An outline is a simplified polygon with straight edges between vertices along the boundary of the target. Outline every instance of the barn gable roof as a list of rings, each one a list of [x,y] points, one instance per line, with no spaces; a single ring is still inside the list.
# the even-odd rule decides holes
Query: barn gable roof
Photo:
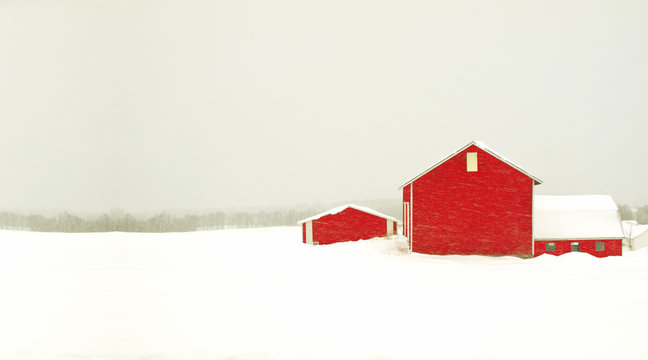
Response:
[[[302,224],[306,222],[316,220],[327,215],[331,215],[339,213],[347,209],[347,208],[351,208],[367,213],[383,218],[394,221],[398,223],[402,223],[400,221],[390,216],[383,214],[372,209],[367,207],[359,206],[351,204],[347,204],[345,205],[339,206],[318,214],[302,220],[298,221],[297,224]]]
[[[534,217],[534,239],[539,240],[600,239],[619,239],[625,237],[623,231],[617,207],[610,195],[583,195],[561,196],[549,196],[537,195],[533,197]]]
[[[502,155],[491,148],[481,141],[471,141],[471,142],[436,163],[431,167],[426,170],[399,187],[401,189],[413,182],[427,173],[471,146],[474,145],[495,157],[529,177],[534,180],[534,185],[538,185],[542,183],[540,179],[532,175]]]

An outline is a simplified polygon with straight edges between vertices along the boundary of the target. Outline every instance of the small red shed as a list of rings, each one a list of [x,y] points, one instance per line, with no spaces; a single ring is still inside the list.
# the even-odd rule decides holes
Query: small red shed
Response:
[[[309,244],[319,245],[358,240],[397,234],[397,228],[398,220],[369,208],[349,204],[338,207],[297,222],[302,226],[303,236],[303,242]]]
[[[438,254],[513,255],[523,257],[533,257],[533,191],[535,185],[542,184],[540,180],[481,142],[473,141],[448,156],[401,186],[402,190],[404,233],[409,239],[410,250],[417,253]]]
[[[597,257],[616,256],[622,255],[622,243],[624,235],[620,217],[617,207],[611,196],[606,195],[577,195],[573,196],[534,196],[535,225],[534,256],[545,254],[561,255],[570,252],[585,252]]]

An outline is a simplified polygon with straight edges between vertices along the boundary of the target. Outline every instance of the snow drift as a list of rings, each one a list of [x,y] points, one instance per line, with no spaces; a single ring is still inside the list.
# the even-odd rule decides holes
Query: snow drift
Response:
[[[0,359],[38,359],[211,360],[330,359],[392,360],[403,359],[645,359],[645,333],[648,328],[648,286],[648,251],[629,252],[622,257],[597,259],[586,254],[569,254],[558,257],[545,255],[529,260],[510,257],[408,255],[406,238],[393,237],[315,247],[301,244],[301,229],[297,227],[158,234],[107,233],[103,234],[60,234],[0,231]]]

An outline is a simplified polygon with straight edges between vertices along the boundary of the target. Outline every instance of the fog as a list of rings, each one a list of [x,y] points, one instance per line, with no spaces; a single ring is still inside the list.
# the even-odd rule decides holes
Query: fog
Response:
[[[648,65],[648,3],[644,1],[591,2],[587,1],[320,1],[126,1],[0,0],[0,209],[52,209],[101,212],[111,208],[139,211],[285,206],[313,202],[342,203],[357,199],[398,199],[400,185],[472,140],[480,139],[545,182],[535,189],[540,194],[611,194],[618,203],[647,204]]]

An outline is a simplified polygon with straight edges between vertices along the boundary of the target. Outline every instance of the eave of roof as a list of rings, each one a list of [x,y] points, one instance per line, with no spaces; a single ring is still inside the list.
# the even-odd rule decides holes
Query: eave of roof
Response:
[[[471,146],[474,145],[493,156],[504,162],[530,178],[534,180],[534,185],[542,184],[542,180],[532,175],[502,155],[492,149],[484,143],[480,141],[472,141],[453,153],[434,164],[433,166],[427,169],[415,177],[411,179],[398,188],[401,189],[413,182],[427,173]]]

